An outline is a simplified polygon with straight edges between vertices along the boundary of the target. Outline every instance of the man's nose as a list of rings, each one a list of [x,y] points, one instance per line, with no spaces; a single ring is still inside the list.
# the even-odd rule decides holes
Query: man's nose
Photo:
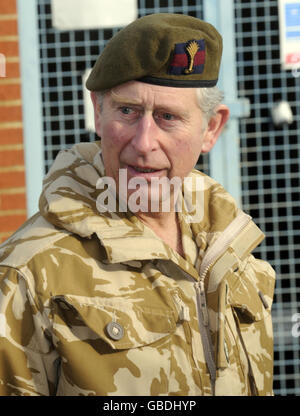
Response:
[[[139,121],[135,132],[134,136],[131,141],[131,144],[134,148],[138,154],[145,154],[154,150],[158,148],[158,140],[157,142],[158,134],[158,129],[154,119],[153,119],[152,115],[143,115]]]

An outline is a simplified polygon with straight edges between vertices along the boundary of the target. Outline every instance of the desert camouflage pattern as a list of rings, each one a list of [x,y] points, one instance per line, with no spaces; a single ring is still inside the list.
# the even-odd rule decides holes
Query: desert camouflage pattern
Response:
[[[202,175],[204,179],[204,214],[200,223],[189,223],[185,212],[179,213],[185,259],[176,253],[131,213],[105,213],[100,215],[96,207],[96,200],[101,190],[96,189],[97,180],[105,174],[102,162],[100,146],[98,142],[76,145],[72,149],[61,152],[46,177],[40,203],[40,212],[26,222],[0,249],[0,395],[208,395],[272,395],[273,352],[271,309],[274,286],[274,271],[266,262],[255,259],[251,252],[265,237],[248,216],[236,208],[233,200],[218,183],[194,170],[191,175]],[[107,329],[111,323],[117,324],[121,331],[113,334]]]

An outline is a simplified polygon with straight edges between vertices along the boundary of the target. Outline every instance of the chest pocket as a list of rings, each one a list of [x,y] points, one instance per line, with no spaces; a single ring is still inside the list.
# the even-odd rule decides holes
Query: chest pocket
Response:
[[[57,296],[53,299],[55,314],[55,322],[65,323],[68,328],[73,330],[73,336],[76,338],[92,337],[91,338],[99,337],[113,349],[121,349],[134,348],[155,342],[168,335],[176,329],[176,317],[173,311],[138,306],[133,303],[122,300],[102,300],[98,301],[90,298],[78,299],[72,296],[64,295],[66,296]],[[79,330],[85,327],[94,332],[94,336],[86,330],[81,331]],[[116,330],[112,329],[114,322]],[[120,333],[118,334],[117,328],[120,328]]]
[[[176,327],[177,316],[173,310],[147,307],[141,307],[130,301],[116,298],[106,299],[89,298],[64,295],[52,297],[53,332],[57,349],[62,359],[62,379],[59,390],[59,394],[69,395],[89,393],[99,395],[151,395],[163,394],[167,392],[170,369],[170,338]]]

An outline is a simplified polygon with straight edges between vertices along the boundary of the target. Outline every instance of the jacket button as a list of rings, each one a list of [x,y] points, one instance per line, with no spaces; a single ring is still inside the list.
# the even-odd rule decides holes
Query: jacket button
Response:
[[[124,331],[123,326],[116,322],[111,322],[107,324],[106,329],[108,335],[111,339],[116,340],[120,340],[124,335]]]

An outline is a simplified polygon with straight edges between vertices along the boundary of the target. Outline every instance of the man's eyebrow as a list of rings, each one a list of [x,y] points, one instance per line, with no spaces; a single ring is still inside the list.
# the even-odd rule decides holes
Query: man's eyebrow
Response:
[[[112,92],[111,91],[111,96],[112,104],[126,104],[137,105],[141,105],[142,103],[142,101],[134,98],[130,98],[116,94]]]
[[[180,114],[184,116],[186,116],[188,115],[188,111],[185,111],[187,110],[178,106],[171,105],[171,106],[168,104],[162,104],[157,106],[157,110],[161,111],[165,111],[171,113],[176,113]]]
[[[122,105],[133,105],[139,106],[143,105],[143,101],[139,99],[133,97],[131,98],[117,94],[112,91],[111,92],[111,96],[110,94],[112,104],[113,106]],[[166,103],[167,104],[162,103],[162,104],[157,105],[156,110],[161,111],[165,111],[171,113],[176,113],[180,114],[183,118],[188,118],[188,111],[179,107]]]

